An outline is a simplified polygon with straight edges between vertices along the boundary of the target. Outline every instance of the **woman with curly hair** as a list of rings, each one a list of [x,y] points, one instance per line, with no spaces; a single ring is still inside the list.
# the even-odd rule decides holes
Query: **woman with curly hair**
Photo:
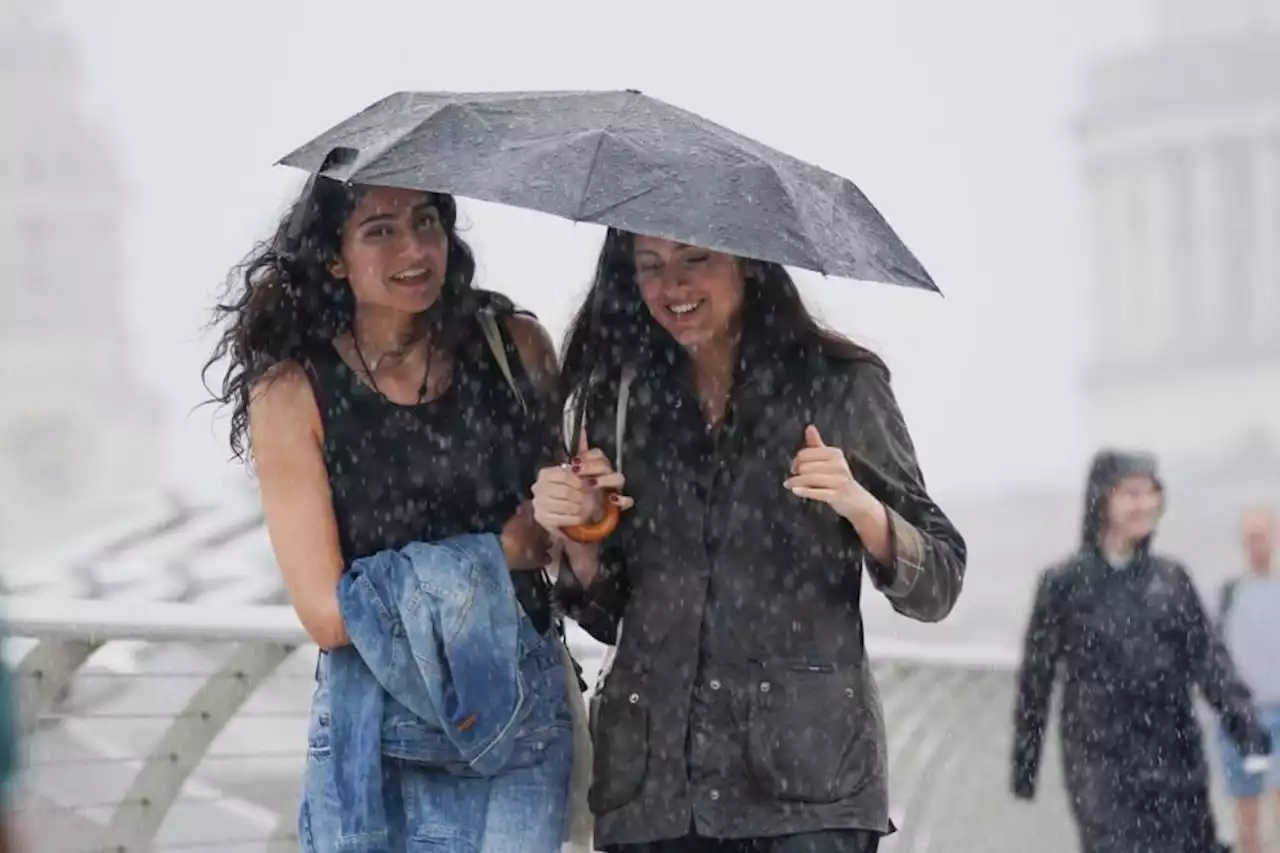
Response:
[[[568,785],[572,741],[563,662],[551,614],[549,584],[543,572],[548,544],[524,497],[537,469],[557,447],[555,351],[543,327],[500,295],[472,288],[475,260],[457,231],[455,199],[447,195],[346,184],[317,175],[274,233],[237,271],[230,298],[215,310],[225,329],[207,366],[228,362],[216,400],[231,407],[231,450],[256,464],[268,532],[288,593],[302,624],[320,648],[299,830],[304,850],[336,850],[343,804],[328,770],[330,709],[343,698],[329,695],[329,658],[349,642],[339,603],[338,582],[352,562],[387,550],[474,533],[499,534],[518,601],[537,641],[525,654],[545,656],[537,700],[547,718],[547,756],[535,785]],[[382,731],[382,769],[389,850],[430,842],[488,851],[503,832],[517,833],[529,850],[544,850],[533,826],[488,827],[475,816],[485,809],[491,780],[414,761],[403,731],[387,732],[388,708]],[[559,849],[561,822],[543,815],[547,849]]]

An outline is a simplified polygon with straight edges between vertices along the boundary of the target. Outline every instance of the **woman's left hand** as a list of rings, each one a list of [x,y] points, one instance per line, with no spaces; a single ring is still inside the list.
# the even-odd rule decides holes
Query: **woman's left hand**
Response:
[[[851,520],[868,510],[879,507],[879,501],[855,479],[844,452],[840,448],[825,446],[816,426],[810,425],[805,429],[805,445],[794,457],[791,467],[791,475],[783,485],[797,497],[824,502],[844,518]]]

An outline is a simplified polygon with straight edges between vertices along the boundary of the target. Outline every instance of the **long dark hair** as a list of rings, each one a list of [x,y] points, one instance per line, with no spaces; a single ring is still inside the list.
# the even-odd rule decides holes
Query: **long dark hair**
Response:
[[[639,366],[654,361],[675,365],[687,357],[676,341],[654,320],[640,296],[634,260],[634,235],[611,228],[607,233],[597,263],[593,283],[566,336],[561,374],[561,399],[567,399],[583,389],[595,373],[603,368],[628,364]],[[807,308],[792,277],[781,264],[749,260],[742,311],[743,340],[767,347],[781,359],[819,354],[840,360],[882,362],[872,352],[820,323]]]
[[[230,447],[235,458],[245,461],[249,454],[248,411],[252,389],[284,362],[303,359],[318,346],[328,346],[334,338],[350,330],[355,318],[355,299],[348,283],[331,275],[330,265],[338,256],[347,219],[369,188],[318,176],[311,181],[268,240],[258,245],[229,275],[225,296],[214,308],[211,325],[224,327],[202,373],[213,403],[231,406]],[[448,238],[447,268],[440,296],[423,317],[423,332],[431,334],[432,346],[452,353],[466,324],[455,321],[474,311],[472,283],[476,267],[471,249],[456,232],[457,206],[451,195],[430,194]],[[206,378],[215,364],[224,360],[228,362],[218,390],[211,389]]]

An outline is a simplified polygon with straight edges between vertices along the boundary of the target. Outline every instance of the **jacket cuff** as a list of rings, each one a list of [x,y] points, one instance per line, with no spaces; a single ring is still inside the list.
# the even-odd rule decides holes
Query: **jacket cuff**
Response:
[[[1014,733],[1015,742],[1011,779],[1011,792],[1018,799],[1030,800],[1034,798],[1037,786],[1038,764],[1038,752],[1027,742],[1024,734]]]
[[[590,600],[587,589],[577,577],[570,566],[567,558],[562,553],[559,558],[560,562],[553,584],[553,593],[569,615],[576,617],[577,612],[588,605]]]
[[[1036,786],[1034,780],[1016,775],[1011,786],[1011,791],[1014,797],[1023,800],[1034,800],[1036,792]]]
[[[584,630],[595,639],[607,645],[615,645],[619,618],[596,594],[601,590],[606,567],[602,565],[600,571],[590,585],[584,585],[575,575],[566,558],[562,557],[562,561],[553,586],[553,593],[563,613],[574,620]]]
[[[926,549],[922,534],[898,513],[885,504],[884,509],[890,532],[890,566],[882,566],[871,555],[864,552],[867,570],[875,586],[890,598],[904,598],[911,592],[923,570],[923,563]]]

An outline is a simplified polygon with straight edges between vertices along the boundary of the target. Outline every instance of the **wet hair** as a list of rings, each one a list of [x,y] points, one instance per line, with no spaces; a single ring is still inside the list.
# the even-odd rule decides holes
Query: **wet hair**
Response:
[[[223,328],[202,373],[211,398],[208,402],[231,407],[230,444],[233,457],[246,462],[250,453],[248,427],[249,397],[257,384],[286,362],[300,360],[352,328],[357,307],[349,283],[333,276],[329,266],[338,258],[347,221],[368,187],[316,176],[280,222],[272,237],[260,244],[230,272],[224,297],[214,308],[211,326]],[[440,296],[422,317],[424,334],[431,332],[433,345],[452,353],[460,342],[456,339],[466,324],[454,321],[474,310],[472,303],[475,262],[471,249],[456,231],[457,205],[452,195],[430,194],[448,238],[447,267]],[[208,371],[225,359],[227,366],[217,391],[208,385]]]
[[[562,400],[584,387],[597,369],[624,364],[642,364],[651,359],[674,364],[687,357],[683,349],[652,316],[642,298],[636,279],[633,234],[610,228],[607,233],[597,263],[593,283],[566,336],[561,374]],[[873,362],[888,371],[874,353],[821,324],[808,309],[787,269],[780,264],[747,260],[742,315],[744,341],[763,342],[781,358],[819,354],[840,360]]]

